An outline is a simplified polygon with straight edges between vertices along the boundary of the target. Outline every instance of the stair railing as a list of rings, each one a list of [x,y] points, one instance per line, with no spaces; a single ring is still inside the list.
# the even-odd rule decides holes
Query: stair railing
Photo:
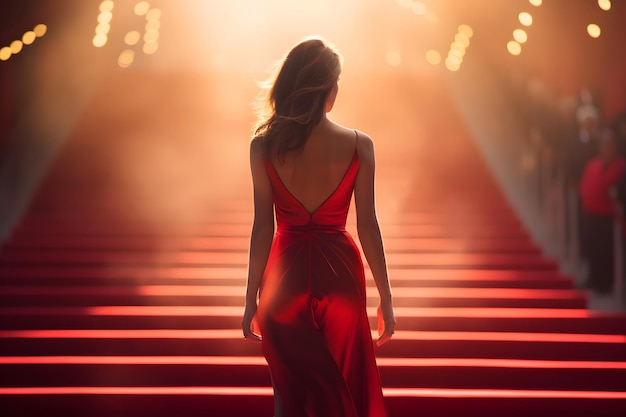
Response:
[[[580,272],[581,264],[579,235],[580,237],[579,224],[579,197],[575,185],[571,184],[564,184],[565,189],[566,209],[562,214],[565,219],[567,225],[567,229],[565,238],[567,242],[566,268],[570,273],[574,275],[578,282],[580,279]]]
[[[623,235],[624,227],[624,210],[622,205],[618,203],[616,210],[616,215],[614,225],[614,231],[613,235],[614,241],[614,277],[613,294],[615,301],[618,306],[624,306],[624,249],[624,239]]]

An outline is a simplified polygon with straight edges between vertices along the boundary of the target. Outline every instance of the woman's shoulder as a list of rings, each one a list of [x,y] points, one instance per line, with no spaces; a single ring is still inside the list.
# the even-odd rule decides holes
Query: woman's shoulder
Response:
[[[266,146],[266,142],[263,136],[254,136],[250,142],[250,151],[251,155],[257,158],[261,159],[265,159],[267,154]]]
[[[358,143],[369,147],[373,146],[373,141],[371,137],[366,133],[357,129],[353,129],[357,137]]]
[[[356,141],[357,151],[360,157],[363,158],[367,156],[373,156],[374,148],[373,141],[371,137],[366,133],[360,130],[356,129],[352,129],[352,135],[356,135]]]
[[[373,141],[371,137],[366,133],[358,129],[347,127],[333,122],[335,131],[339,133],[343,136],[350,139],[354,138],[356,136],[358,146],[372,146]]]

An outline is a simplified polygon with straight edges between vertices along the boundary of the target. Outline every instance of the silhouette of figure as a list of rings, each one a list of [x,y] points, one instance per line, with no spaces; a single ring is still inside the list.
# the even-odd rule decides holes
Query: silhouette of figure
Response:
[[[250,147],[250,160],[254,191],[254,221],[252,230],[245,310],[242,325],[245,339],[261,341],[263,353],[268,363],[274,387],[275,417],[377,417],[386,416],[366,308],[365,279],[362,261],[356,244],[344,227],[353,192],[356,206],[358,235],[381,298],[378,314],[380,336],[376,344],[381,345],[391,338],[396,324],[382,241],[374,205],[374,152],[372,140],[364,133],[345,128],[326,117],[336,101],[342,57],[322,39],[309,39],[298,44],[289,52],[273,79],[266,101],[268,114],[261,118]],[[260,335],[252,330],[253,317],[258,324]],[[277,225],[274,233],[274,211]]]
[[[618,196],[617,188],[624,174],[625,160],[619,153],[619,147],[615,140],[614,132],[610,128],[606,128],[601,131],[599,139],[599,154],[588,162],[583,173],[579,188],[582,202],[583,216],[582,244],[589,263],[590,269],[588,287],[600,294],[608,294],[613,290],[614,272],[614,241],[613,234],[614,222],[617,214]]]

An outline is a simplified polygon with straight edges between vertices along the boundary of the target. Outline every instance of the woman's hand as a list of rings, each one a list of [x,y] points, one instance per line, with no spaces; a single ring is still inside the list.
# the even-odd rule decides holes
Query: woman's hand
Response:
[[[391,339],[395,331],[396,321],[393,310],[393,306],[391,298],[381,301],[377,311],[379,337],[375,344],[379,347]]]
[[[252,322],[257,310],[257,306],[256,301],[247,302],[242,320],[242,327],[244,339],[249,340],[256,342],[261,342],[262,339],[260,335],[257,334],[252,331]]]

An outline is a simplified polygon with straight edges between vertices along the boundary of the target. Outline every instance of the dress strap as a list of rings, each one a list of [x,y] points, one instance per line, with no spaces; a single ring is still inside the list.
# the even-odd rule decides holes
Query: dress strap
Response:
[[[358,152],[359,141],[359,137],[360,137],[357,130],[356,129],[352,129],[354,130],[356,139],[355,140],[355,149],[354,153],[357,158],[359,157]]]

